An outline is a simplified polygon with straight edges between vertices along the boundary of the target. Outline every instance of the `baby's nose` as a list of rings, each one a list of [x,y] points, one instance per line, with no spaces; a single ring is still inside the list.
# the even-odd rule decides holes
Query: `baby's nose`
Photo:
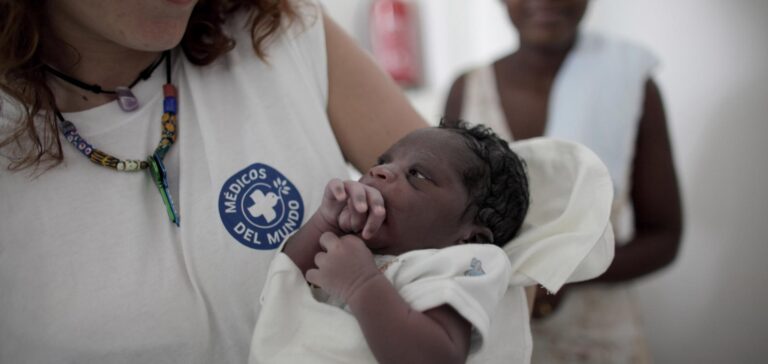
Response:
[[[386,165],[377,165],[370,169],[369,172],[370,177],[383,180],[385,181],[389,181],[393,180],[396,176],[395,172],[390,168]]]

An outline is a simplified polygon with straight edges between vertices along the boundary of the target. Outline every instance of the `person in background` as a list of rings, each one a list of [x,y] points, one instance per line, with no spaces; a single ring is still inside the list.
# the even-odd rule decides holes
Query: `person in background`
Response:
[[[658,271],[673,262],[679,249],[682,229],[681,202],[663,104],[658,88],[650,75],[657,61],[647,50],[630,43],[579,30],[579,25],[588,5],[588,0],[505,0],[509,17],[519,33],[519,49],[487,66],[472,70],[460,76],[451,86],[445,109],[446,118],[460,118],[485,123],[510,140],[519,140],[543,135],[579,142],[594,150],[607,166],[614,184],[613,224],[617,234],[615,258],[607,271],[596,279],[567,286],[554,296],[539,288],[533,308],[533,362],[639,363],[651,361],[630,283],[634,280]]]
[[[365,171],[388,146],[414,129],[428,126],[394,84],[312,0],[135,0],[1,1],[0,6],[0,305],[0,363],[172,363],[246,363],[267,269],[279,246],[304,221],[304,212],[317,210],[324,194],[320,181],[348,177],[346,161]]]

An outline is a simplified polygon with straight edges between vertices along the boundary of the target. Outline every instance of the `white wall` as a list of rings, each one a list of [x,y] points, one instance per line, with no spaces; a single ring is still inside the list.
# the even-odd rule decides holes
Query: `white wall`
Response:
[[[498,0],[410,0],[417,5],[421,16],[421,29],[424,54],[426,85],[420,89],[406,91],[417,110],[421,112],[429,122],[437,123],[442,115],[443,99],[450,84],[460,71],[475,65],[479,65],[505,53],[517,43],[514,30],[509,27],[502,3]],[[367,16],[372,0],[320,0],[324,5],[328,13],[364,47],[368,45],[367,34]]]
[[[643,281],[638,287],[653,350],[660,363],[763,363],[768,355],[768,283],[768,172],[768,42],[768,2],[764,0],[721,1],[717,0],[647,0],[641,1],[596,0],[590,23],[591,27],[642,41],[660,56],[662,63],[657,78],[665,97],[684,196],[686,220],[685,237],[679,259],[671,269]]]
[[[637,287],[654,357],[658,363],[760,363],[768,360],[768,231],[768,67],[768,0],[642,0],[593,0],[585,27],[637,40],[655,51],[662,63],[655,76],[664,96],[684,200],[686,224],[683,245],[678,259],[672,267],[641,281]],[[515,38],[499,0],[417,0],[423,14],[428,85],[420,91],[409,91],[409,95],[426,118],[434,122],[441,114],[443,99],[450,82],[462,69],[491,60],[514,46]],[[323,0],[328,10],[348,30],[361,36],[360,25],[368,0]]]

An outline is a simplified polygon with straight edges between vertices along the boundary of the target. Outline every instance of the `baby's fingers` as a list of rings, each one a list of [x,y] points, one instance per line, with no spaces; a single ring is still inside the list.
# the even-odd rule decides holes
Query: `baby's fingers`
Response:
[[[334,178],[327,183],[326,187],[325,198],[338,202],[344,201],[348,197],[345,189],[344,182],[337,178]]]
[[[365,223],[367,212],[359,212],[354,206],[355,204],[350,197],[347,201],[347,206],[342,210],[347,212],[347,216],[348,228],[346,231],[356,233],[361,231]],[[367,209],[367,201],[366,203],[366,211]]]
[[[386,211],[383,197],[378,190],[370,186],[366,186],[369,211],[365,225],[362,230],[361,237],[364,239],[369,239],[376,233],[383,223],[386,217]]]
[[[339,227],[343,232],[350,233],[354,233],[354,227],[352,223],[352,218],[349,206],[345,206],[339,214],[337,221]]]
[[[344,184],[345,189],[349,197],[348,202],[349,207],[355,212],[362,214],[367,212],[368,206],[365,185],[355,181],[345,181]]]
[[[316,286],[321,287],[323,286],[320,281],[321,281],[320,269],[316,269],[312,268],[314,269],[310,269],[306,272],[305,277],[306,281]]]

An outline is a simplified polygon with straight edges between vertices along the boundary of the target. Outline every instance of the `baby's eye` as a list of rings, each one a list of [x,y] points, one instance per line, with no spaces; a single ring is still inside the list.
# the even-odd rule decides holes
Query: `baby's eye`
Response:
[[[381,165],[387,163],[387,162],[383,156],[381,157],[380,157],[376,160],[376,164],[374,165]]]
[[[429,178],[416,169],[410,169],[408,172],[409,175],[418,179],[430,180],[429,179]]]

